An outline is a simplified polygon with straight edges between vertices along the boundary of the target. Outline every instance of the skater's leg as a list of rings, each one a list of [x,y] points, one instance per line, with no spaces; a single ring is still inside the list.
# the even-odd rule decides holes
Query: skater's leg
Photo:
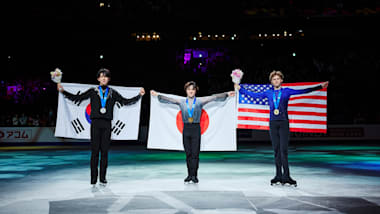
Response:
[[[195,125],[193,128],[191,142],[191,163],[193,172],[193,176],[197,176],[197,172],[199,167],[199,156],[200,152],[201,134],[200,125]]]
[[[284,179],[288,179],[290,177],[288,161],[288,153],[289,135],[290,135],[289,128],[289,123],[286,119],[286,121],[281,121],[280,130],[280,143],[281,161],[283,169],[283,177]]]
[[[108,164],[108,153],[110,145],[111,139],[111,121],[105,120],[103,121],[102,122],[102,133],[100,147],[101,154],[100,169],[100,181],[104,183],[105,183],[106,179],[106,175]]]
[[[282,178],[282,167],[281,162],[280,143],[280,137],[278,121],[270,121],[270,131],[269,131],[273,149],[274,150],[274,154],[276,169],[276,178]]]
[[[100,148],[100,144],[101,138],[100,140],[101,135],[100,134],[101,132],[99,128],[98,129],[98,124],[96,120],[93,120],[91,126],[91,159],[90,163],[91,169],[91,184],[95,184],[97,182],[98,172],[99,152]]]
[[[191,176],[191,170],[190,172],[191,166],[190,167],[191,153],[191,136],[189,130],[189,129],[185,124],[183,131],[183,144],[186,156],[186,160],[187,166],[188,176]]]

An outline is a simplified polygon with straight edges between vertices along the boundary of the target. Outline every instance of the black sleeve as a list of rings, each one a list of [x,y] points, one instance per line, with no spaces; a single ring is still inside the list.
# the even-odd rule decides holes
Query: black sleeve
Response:
[[[80,103],[84,100],[89,99],[92,92],[94,91],[93,88],[91,88],[86,91],[82,93],[79,92],[75,95],[71,93],[64,90],[62,93],[65,97],[74,102],[75,104],[80,105]]]
[[[139,93],[137,96],[130,98],[125,98],[119,94],[116,90],[112,89],[113,90],[112,93],[113,98],[123,106],[124,105],[132,105],[139,101],[141,97],[141,96]]]

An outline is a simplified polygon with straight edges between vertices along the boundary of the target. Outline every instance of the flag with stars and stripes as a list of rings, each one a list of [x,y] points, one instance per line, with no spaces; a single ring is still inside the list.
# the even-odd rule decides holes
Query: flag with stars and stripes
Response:
[[[290,130],[292,132],[323,133],[327,133],[327,89],[323,89],[311,92],[306,94],[294,95],[290,97],[288,105],[288,111]],[[248,129],[269,130],[269,121],[270,113],[268,101],[268,98],[254,98],[246,94],[241,94],[239,93],[237,101],[238,102],[237,121],[237,128],[244,129]],[[282,88],[302,89],[309,88],[320,85],[320,82],[306,82],[302,83],[287,83],[282,84]],[[272,88],[272,85],[268,84],[241,84],[241,86],[250,91],[258,93],[259,92],[263,92]]]

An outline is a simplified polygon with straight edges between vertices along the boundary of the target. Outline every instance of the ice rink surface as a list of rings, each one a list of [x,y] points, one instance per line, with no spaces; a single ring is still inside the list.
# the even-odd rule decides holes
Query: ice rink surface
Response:
[[[324,145],[304,145],[290,148],[289,156],[291,175],[298,183],[298,187],[282,186],[270,186],[269,182],[274,176],[273,152],[270,146],[248,146],[240,147],[238,152],[213,152],[201,153],[199,175],[200,184],[184,184],[183,180],[186,176],[185,154],[181,152],[147,150],[143,148],[114,148],[110,150],[107,178],[109,183],[105,188],[98,184],[94,189],[90,184],[90,170],[89,166],[90,152],[86,149],[35,150],[29,151],[0,151],[0,214],[43,213],[57,214],[62,213],[153,213],[157,214],[164,213],[180,214],[191,213],[294,213],[298,214],[311,213],[380,213],[380,146],[368,145]]]

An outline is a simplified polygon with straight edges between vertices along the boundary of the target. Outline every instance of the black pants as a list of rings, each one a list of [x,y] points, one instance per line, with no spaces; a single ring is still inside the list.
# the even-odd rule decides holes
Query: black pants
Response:
[[[100,169],[100,181],[104,181],[106,178],[106,173],[108,162],[108,151],[110,146],[111,138],[111,121],[106,119],[93,119],[91,123],[91,179],[91,183],[94,184],[96,183],[98,175],[99,152],[101,152]]]
[[[197,176],[197,173],[199,165],[199,155],[200,151],[201,135],[200,123],[193,124],[189,124],[185,123],[184,125],[183,134],[183,141],[184,149],[186,154],[186,158],[188,173],[188,175],[193,176]]]
[[[283,120],[279,121],[270,121],[270,135],[274,151],[276,170],[276,177],[281,178],[289,178],[290,174],[289,173],[288,156],[289,132],[289,121],[287,120]],[[283,168],[283,173],[282,171]]]

